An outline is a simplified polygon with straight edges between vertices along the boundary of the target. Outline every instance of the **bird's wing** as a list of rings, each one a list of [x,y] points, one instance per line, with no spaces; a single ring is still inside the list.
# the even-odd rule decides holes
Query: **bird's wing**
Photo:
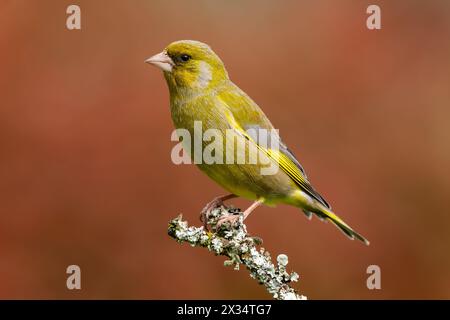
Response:
[[[235,90],[227,90],[218,94],[218,98],[224,103],[230,112],[226,115],[231,126],[248,139],[254,141],[260,150],[261,150],[270,158],[276,162],[279,166],[300,188],[303,191],[318,201],[326,207],[330,209],[330,205],[326,201],[312,186],[309,182],[303,168],[293,154],[281,140],[273,126],[263,112],[255,102],[242,91],[236,87]],[[248,129],[264,129],[269,135],[269,141],[263,144],[255,137],[248,134]],[[270,148],[272,139],[277,139],[278,150]]]

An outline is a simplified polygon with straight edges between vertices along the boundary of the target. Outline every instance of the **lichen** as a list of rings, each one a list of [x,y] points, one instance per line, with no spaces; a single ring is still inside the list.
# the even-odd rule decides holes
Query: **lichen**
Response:
[[[169,222],[168,234],[180,243],[187,242],[192,246],[203,247],[217,255],[222,255],[229,258],[223,262],[225,266],[234,266],[234,270],[239,270],[240,265],[244,265],[250,273],[250,276],[264,286],[274,299],[283,300],[306,300],[305,296],[301,295],[293,288],[288,284],[299,281],[299,275],[295,272],[287,272],[288,257],[284,254],[277,255],[277,264],[273,263],[270,253],[261,247],[256,247],[263,243],[260,238],[250,236],[247,231],[247,227],[243,222],[243,216],[241,211],[235,208],[221,206],[211,211],[208,217],[208,225],[212,227],[215,232],[211,232],[202,227],[189,226],[187,222],[183,220],[181,215]],[[239,214],[239,219],[232,225],[227,222],[221,225],[217,229],[217,222],[222,218],[233,214]]]

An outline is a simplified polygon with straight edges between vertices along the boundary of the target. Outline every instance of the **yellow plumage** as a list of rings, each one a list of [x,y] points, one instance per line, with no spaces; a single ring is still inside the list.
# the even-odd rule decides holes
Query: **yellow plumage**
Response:
[[[218,146],[216,152],[221,152],[225,156],[233,153],[234,159],[239,155],[235,152],[248,152],[255,149],[258,153],[258,162],[253,164],[249,163],[209,164],[201,163],[197,166],[211,178],[233,195],[255,200],[254,204],[244,213],[246,217],[260,203],[271,204],[284,203],[301,208],[309,218],[313,212],[322,219],[331,221],[350,238],[356,238],[368,244],[367,240],[349,227],[346,223],[333,213],[329,205],[311,185],[302,166],[281,140],[277,133],[273,133],[274,127],[256,103],[230,80],[224,65],[218,56],[205,44],[195,41],[184,40],[172,43],[161,53],[146,61],[162,69],[170,91],[170,103],[172,118],[176,128],[187,129],[193,137],[196,133],[193,127],[196,121],[201,122],[203,132],[209,129],[217,129],[225,139],[227,130],[234,132],[238,143],[245,145],[244,151],[229,148],[225,143]],[[262,144],[257,138],[249,134],[249,129],[270,131],[269,139],[278,143],[277,148],[272,148],[270,144]],[[279,169],[275,174],[263,175],[260,170],[268,163],[276,165]],[[215,199],[220,202],[233,196]],[[203,147],[207,147],[205,141]],[[193,154],[194,150],[188,150]]]

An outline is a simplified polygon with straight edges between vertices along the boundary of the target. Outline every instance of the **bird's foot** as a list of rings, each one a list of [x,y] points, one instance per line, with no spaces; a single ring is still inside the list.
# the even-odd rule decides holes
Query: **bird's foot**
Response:
[[[217,221],[217,223],[215,229],[218,230],[220,229],[221,225],[227,222],[231,223],[230,224],[230,226],[232,226],[238,222],[241,215],[239,214],[233,214],[231,215],[230,215],[223,217]]]
[[[211,212],[213,210],[222,206],[223,206],[223,201],[222,201],[219,196],[218,198],[216,198],[212,201],[207,204],[202,210],[200,216],[200,221],[203,222],[205,229],[208,230],[208,225],[209,215]]]
[[[241,217],[240,210],[236,211],[229,211],[230,215],[224,217],[219,219],[216,225],[216,230],[218,230],[222,224],[226,222],[230,222],[230,223],[231,228],[239,219]],[[242,221],[244,221],[254,209],[261,205],[264,201],[265,200],[261,198],[261,199],[256,200],[252,205],[243,212],[242,213],[242,217],[243,217]]]
[[[218,197],[215,198],[204,207],[201,212],[200,217],[200,221],[203,222],[205,229],[208,230],[208,225],[209,215],[211,211],[222,206],[224,206],[224,202],[223,201],[236,197],[236,196],[231,194],[231,195],[222,196]]]

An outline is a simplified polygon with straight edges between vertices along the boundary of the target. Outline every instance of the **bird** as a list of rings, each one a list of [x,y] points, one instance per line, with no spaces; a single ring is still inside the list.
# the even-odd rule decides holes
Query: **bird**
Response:
[[[217,197],[207,204],[202,211],[203,220],[213,208],[223,205],[224,201],[238,197],[254,201],[243,213],[244,220],[260,205],[274,206],[278,204],[286,204],[300,208],[310,220],[313,214],[323,221],[330,221],[350,239],[357,239],[369,246],[369,241],[353,229],[333,212],[330,205],[312,186],[303,167],[281,138],[270,121],[261,109],[247,94],[231,81],[223,62],[210,46],[199,41],[189,40],[180,40],[171,43],[161,52],[148,58],[145,62],[161,69],[169,90],[171,115],[175,128],[186,130],[191,136],[195,136],[195,122],[200,123],[203,130],[213,129],[225,138],[227,132],[232,132],[238,141],[245,145],[244,151],[232,149],[227,145],[218,143],[216,152],[229,153],[237,157],[239,152],[257,151],[259,157],[256,163],[240,163],[236,161],[229,163],[196,163],[200,170],[230,193]],[[254,132],[260,130],[268,132],[269,140],[276,141],[276,148],[260,141]],[[276,166],[276,174],[263,174],[261,168],[268,164]],[[226,222],[235,223],[239,217],[235,215],[230,215],[220,220],[219,224]],[[195,151],[192,146],[186,146],[187,151],[193,158]],[[206,147],[206,142],[202,140],[202,147]],[[249,134],[251,128],[254,134]]]

